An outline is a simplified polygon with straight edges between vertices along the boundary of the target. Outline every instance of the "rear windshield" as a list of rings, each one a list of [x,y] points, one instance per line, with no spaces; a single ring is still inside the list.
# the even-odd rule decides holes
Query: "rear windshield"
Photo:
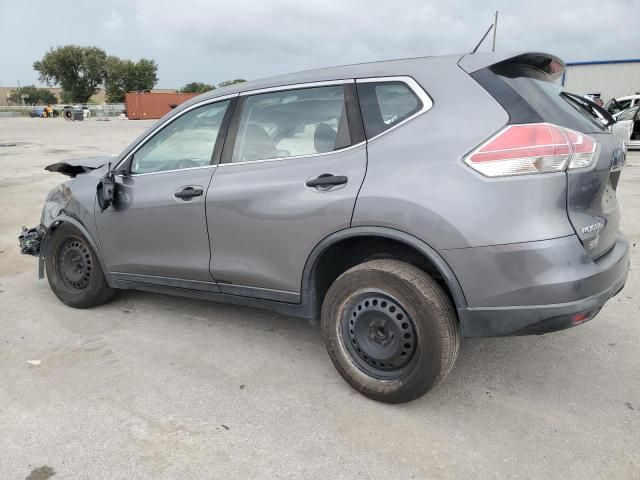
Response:
[[[578,103],[563,95],[561,84],[550,80],[546,74],[536,69],[518,66],[502,68],[494,71],[499,77],[521,97],[525,100],[528,104],[544,121],[569,128],[583,133],[598,132],[606,130],[605,126],[588,110]]]

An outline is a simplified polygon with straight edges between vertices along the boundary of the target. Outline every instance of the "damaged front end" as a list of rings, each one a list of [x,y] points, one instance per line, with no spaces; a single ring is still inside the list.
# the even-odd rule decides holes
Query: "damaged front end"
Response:
[[[44,244],[46,237],[48,231],[55,219],[63,210],[68,204],[72,196],[72,192],[66,182],[59,185],[49,192],[45,200],[39,225],[35,227],[29,228],[23,226],[22,231],[18,238],[20,246],[21,253],[34,256],[38,256],[44,252]]]
[[[63,174],[72,178],[59,185],[49,192],[45,200],[39,225],[32,228],[23,227],[18,239],[21,253],[39,257],[39,279],[44,277],[44,267],[48,241],[56,227],[63,222],[77,223],[79,227],[90,223],[93,215],[93,207],[96,197],[96,185],[107,165],[114,157],[95,157],[90,159],[78,160],[72,160],[47,166],[46,170]]]

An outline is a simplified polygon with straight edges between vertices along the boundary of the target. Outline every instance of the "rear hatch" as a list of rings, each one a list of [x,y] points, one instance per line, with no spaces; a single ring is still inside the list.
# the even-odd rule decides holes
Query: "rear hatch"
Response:
[[[567,212],[570,222],[588,254],[594,259],[604,254],[614,246],[619,228],[619,210],[616,194],[616,189],[625,154],[623,145],[588,108],[562,90],[559,80],[564,71],[564,63],[554,56],[543,54],[523,54],[469,73],[509,112],[510,124],[547,123],[563,127],[569,136],[590,147],[590,152],[581,153],[574,147],[572,167],[566,170],[567,182]],[[585,155],[582,164],[579,157]]]

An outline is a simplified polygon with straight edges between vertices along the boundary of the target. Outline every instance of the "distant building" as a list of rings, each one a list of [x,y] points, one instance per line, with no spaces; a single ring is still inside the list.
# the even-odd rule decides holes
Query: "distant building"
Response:
[[[576,62],[567,63],[565,72],[562,78],[562,84],[565,90],[580,95],[591,93],[600,93],[603,101],[605,102],[612,98],[640,93],[640,59],[624,59],[620,60],[611,60]]]

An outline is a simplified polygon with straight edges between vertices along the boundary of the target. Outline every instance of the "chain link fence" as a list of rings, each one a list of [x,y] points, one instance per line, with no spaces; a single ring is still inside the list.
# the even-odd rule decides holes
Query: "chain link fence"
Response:
[[[96,104],[82,105],[81,107],[84,112],[84,119],[93,119],[115,118],[124,116],[126,106],[122,103],[112,103],[110,104]],[[47,106],[30,106],[0,106],[0,118],[5,117],[17,117],[21,116],[30,117],[45,117],[44,112]],[[53,117],[65,118],[65,109],[77,107],[80,105],[63,105],[62,104],[52,106],[55,112]]]

